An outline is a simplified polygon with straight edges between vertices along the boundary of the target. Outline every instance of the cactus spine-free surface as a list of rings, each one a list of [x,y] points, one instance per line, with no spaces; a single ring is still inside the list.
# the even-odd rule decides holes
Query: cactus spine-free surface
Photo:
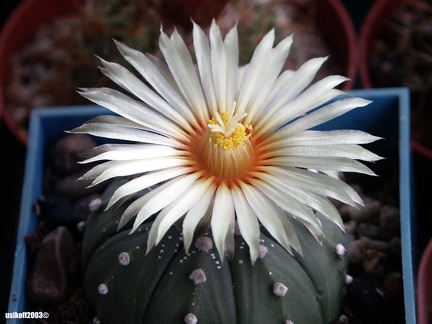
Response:
[[[148,233],[152,222],[142,224],[136,232],[130,234],[130,225],[117,230],[119,220],[127,203],[115,211],[104,211],[107,202],[118,183],[111,185],[103,196],[100,208],[87,221],[83,246],[82,261],[85,273],[84,290],[101,323],[295,323],[329,323],[338,316],[344,291],[346,261],[337,251],[338,244],[344,244],[345,236],[341,229],[323,217],[317,215],[322,223],[325,235],[321,246],[303,225],[294,223],[303,249],[303,256],[294,251],[293,256],[263,231],[260,240],[260,257],[252,265],[247,245],[239,234],[235,238],[235,253],[233,258],[221,260],[213,244],[211,232],[195,237],[194,243],[188,252],[184,251],[181,231],[173,226],[160,243],[146,254]]]

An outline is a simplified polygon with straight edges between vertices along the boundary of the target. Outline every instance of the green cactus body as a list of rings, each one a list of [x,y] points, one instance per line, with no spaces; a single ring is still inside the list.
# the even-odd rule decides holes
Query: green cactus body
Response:
[[[251,263],[247,245],[240,235],[236,235],[234,258],[220,260],[216,248],[212,247],[211,233],[198,238],[187,254],[184,250],[181,231],[173,226],[161,242],[146,254],[146,243],[151,223],[143,223],[138,230],[129,235],[130,227],[117,231],[117,225],[125,206],[113,212],[102,211],[117,184],[110,187],[104,195],[100,212],[93,214],[87,222],[83,246],[82,262],[85,270],[84,289],[101,323],[293,323],[329,323],[338,316],[344,291],[346,261],[335,252],[336,244],[344,244],[345,236],[339,228],[324,217],[320,217],[326,236],[322,247],[302,225],[296,223],[296,229],[303,248],[303,257],[295,252],[293,256],[266,234],[261,235],[260,255],[255,264]]]

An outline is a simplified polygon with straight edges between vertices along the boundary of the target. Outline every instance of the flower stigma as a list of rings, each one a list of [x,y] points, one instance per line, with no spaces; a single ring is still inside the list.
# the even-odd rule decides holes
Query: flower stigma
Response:
[[[252,158],[252,146],[250,141],[252,126],[243,124],[238,122],[248,114],[244,112],[233,114],[234,108],[231,112],[216,113],[214,117],[208,121],[208,127],[202,139],[200,150],[200,155],[203,162],[207,169],[217,177],[225,179],[232,179],[237,178],[244,174],[249,169]]]

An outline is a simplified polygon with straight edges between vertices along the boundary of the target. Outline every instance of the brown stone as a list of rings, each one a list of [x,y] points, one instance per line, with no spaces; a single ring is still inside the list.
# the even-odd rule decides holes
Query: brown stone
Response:
[[[48,234],[41,243],[37,252],[28,283],[28,296],[30,301],[36,305],[50,305],[64,301],[68,296],[71,284],[67,269],[69,256],[73,249],[74,243],[72,236],[66,227],[60,226]]]

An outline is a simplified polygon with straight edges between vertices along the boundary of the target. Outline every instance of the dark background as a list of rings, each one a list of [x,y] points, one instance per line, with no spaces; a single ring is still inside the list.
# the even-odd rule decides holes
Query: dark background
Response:
[[[12,272],[17,226],[18,222],[21,191],[24,169],[26,151],[25,147],[16,140],[1,119],[0,124],[0,184],[1,189],[0,202],[0,321],[4,318],[3,315],[7,310]],[[351,15],[356,31],[360,31],[363,19],[366,14],[375,1],[373,0],[342,0]],[[424,213],[423,201],[429,199],[430,193],[416,184],[420,181],[415,181],[417,191],[416,202],[419,216],[426,222],[426,216],[429,213]],[[0,25],[1,27],[9,15],[20,1],[16,0],[1,0],[0,9],[1,20]],[[416,174],[424,171],[429,172],[429,170],[419,161],[418,157],[414,156],[414,163]],[[362,87],[357,79],[355,83],[355,88]],[[429,180],[423,178],[422,184]],[[420,244],[423,248],[424,243]],[[422,223],[420,227],[425,226]],[[426,242],[427,237],[423,240]]]

